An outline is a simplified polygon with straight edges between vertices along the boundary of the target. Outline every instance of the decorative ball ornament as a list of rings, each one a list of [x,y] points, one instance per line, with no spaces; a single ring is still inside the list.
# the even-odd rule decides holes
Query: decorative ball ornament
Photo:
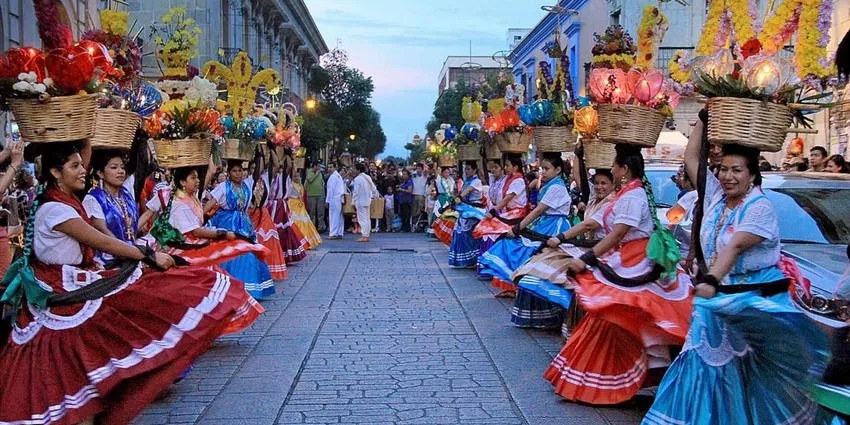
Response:
[[[664,77],[662,73],[656,69],[652,69],[645,71],[641,71],[633,67],[627,75],[627,89],[638,102],[645,104],[657,96],[661,93],[664,85]]]
[[[758,55],[747,59],[742,66],[741,75],[747,86],[753,89],[760,89],[765,95],[773,95],[787,83],[789,73],[787,69],[783,70],[779,61]]]
[[[533,113],[532,112],[532,108],[530,104],[519,105],[519,107],[517,110],[518,115],[521,121],[526,125],[530,126],[537,125],[534,121]]]
[[[458,133],[458,129],[456,127],[452,126],[447,129],[446,128],[444,134],[445,140],[452,141],[455,139]]]
[[[735,60],[731,53],[728,49],[722,49],[713,55],[700,56],[694,57],[690,64],[691,74],[691,80],[699,80],[700,74],[711,76],[717,78],[732,74],[734,70]]]
[[[53,79],[55,85],[65,92],[75,94],[85,88],[92,80],[94,76],[95,65],[91,55],[84,53],[75,53],[69,52],[65,49],[55,49],[45,57],[45,66],[48,76]]]
[[[481,127],[478,123],[465,123],[461,129],[461,133],[469,140],[476,141],[478,138],[480,133]]]
[[[531,102],[532,119],[535,123],[531,125],[542,125],[545,123],[551,122],[554,109],[552,102],[545,100],[538,100],[532,103]]]
[[[162,94],[155,86],[149,83],[145,82],[135,89],[125,89],[121,90],[121,96],[128,101],[129,106],[129,110],[137,113],[143,117],[149,116],[159,109],[163,102]]]
[[[585,106],[577,110],[574,115],[574,125],[575,129],[585,136],[591,136],[595,135],[598,129],[599,121],[597,110],[591,106]]]
[[[498,134],[502,133],[505,129],[504,123],[502,121],[499,116],[492,116],[485,119],[484,127],[487,132],[493,134]]]
[[[501,121],[506,129],[516,127],[520,125],[521,121],[518,113],[516,109],[511,108],[507,108],[502,111],[499,115]]]

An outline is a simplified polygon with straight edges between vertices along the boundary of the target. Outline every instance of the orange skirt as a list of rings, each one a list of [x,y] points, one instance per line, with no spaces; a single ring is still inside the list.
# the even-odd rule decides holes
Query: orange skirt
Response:
[[[456,219],[452,218],[445,218],[441,217],[436,219],[432,225],[433,230],[436,237],[443,243],[447,246],[451,245],[452,236],[456,223]]]
[[[663,361],[669,345],[682,345],[689,327],[692,302],[690,278],[681,270],[673,277],[635,287],[623,287],[609,281],[597,270],[582,273],[572,279],[580,305],[587,313],[570,339],[543,375],[553,384],[557,393],[567,399],[593,404],[615,404],[630,400],[641,387],[656,353]],[[600,259],[622,276],[636,276],[649,272],[654,265],[646,258],[647,239],[628,242],[616,251]]]
[[[279,234],[273,222],[270,214],[265,207],[249,209],[248,213],[253,223],[256,230],[257,242],[267,248],[270,253],[266,256],[265,261],[268,267],[273,280],[283,280],[288,277],[288,273],[279,238]]]

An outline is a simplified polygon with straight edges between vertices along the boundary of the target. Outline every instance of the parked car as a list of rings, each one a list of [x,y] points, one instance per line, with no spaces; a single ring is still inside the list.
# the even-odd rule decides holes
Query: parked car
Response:
[[[845,326],[850,317],[850,312],[846,308],[839,310],[833,301],[835,287],[848,265],[847,251],[850,240],[850,217],[847,213],[847,207],[850,203],[850,176],[825,173],[771,173],[764,173],[763,188],[768,199],[774,204],[778,216],[783,253],[792,258],[799,264],[804,276],[811,281],[811,297],[799,290],[793,297],[796,304],[825,331],[831,334],[833,329]],[[677,167],[647,166],[647,176],[654,186],[658,182],[660,188],[654,190],[659,208],[659,217],[663,223],[668,224],[664,208],[675,203],[678,190],[669,189],[670,176],[677,174]],[[690,235],[692,223],[689,217],[674,226],[674,231],[683,231]]]

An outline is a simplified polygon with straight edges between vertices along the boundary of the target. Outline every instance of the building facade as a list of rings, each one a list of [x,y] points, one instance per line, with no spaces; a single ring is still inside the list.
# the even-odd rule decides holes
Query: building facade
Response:
[[[320,57],[328,52],[328,48],[303,0],[127,0],[130,13],[142,25],[155,25],[170,7],[186,6],[188,16],[194,19],[203,32],[198,47],[199,54],[190,64],[199,68],[208,61],[216,60],[229,65],[240,50],[248,53],[257,69],[274,69],[280,72],[286,89],[282,99],[301,105],[309,97],[308,88],[311,67],[319,62]],[[149,76],[159,75],[162,71],[152,54],[145,59],[143,73]]]
[[[445,61],[439,75],[438,82],[438,98],[446,90],[454,88],[460,80],[468,81],[479,81],[487,78],[493,75],[498,75],[500,71],[505,70],[508,65],[507,63],[502,63],[490,56],[448,56]]]
[[[18,47],[29,46],[40,48],[42,44],[37,31],[33,0],[0,0],[0,43],[0,51]],[[71,27],[75,37],[78,37],[88,29],[99,25],[98,10],[108,7],[123,10],[126,5],[124,1],[110,0],[62,0],[57,2],[60,20]]]

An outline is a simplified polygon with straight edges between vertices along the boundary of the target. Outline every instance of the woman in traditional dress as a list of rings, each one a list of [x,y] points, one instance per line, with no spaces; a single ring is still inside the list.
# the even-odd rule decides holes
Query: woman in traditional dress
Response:
[[[826,361],[828,341],[817,327],[790,299],[796,285],[803,285],[797,266],[781,256],[778,219],[773,206],[760,188],[761,178],[756,150],[735,145],[724,145],[718,177],[706,172],[705,205],[700,241],[707,269],[697,280],[693,312],[685,346],[664,377],[653,405],[642,423],[649,424],[814,424],[818,407],[809,394],[814,378],[810,373],[811,366]],[[687,173],[696,182],[700,166],[699,153],[703,139],[704,124],[699,120],[691,134],[685,154]]]
[[[540,201],[537,207],[505,233],[503,238],[494,244],[481,258],[481,264],[494,278],[494,286],[504,290],[515,290],[515,285],[509,286],[505,284],[512,281],[512,274],[534,254],[540,246],[540,242],[531,241],[520,234],[523,229],[528,229],[544,235],[556,235],[571,227],[568,218],[570,213],[571,199],[566,184],[569,174],[569,167],[561,158],[559,153],[546,153],[541,161],[543,185],[540,191]],[[514,164],[513,172],[520,173]]]
[[[451,177],[451,167],[442,167],[440,176],[436,179],[435,186],[437,194],[436,202],[433,209],[433,214],[437,217],[432,226],[435,236],[447,246],[451,246],[451,241],[453,230],[456,224],[457,216],[456,211],[450,207],[455,196],[456,188],[455,183]]]
[[[307,254],[308,241],[294,225],[286,199],[287,189],[287,178],[291,165],[288,155],[284,154],[284,161],[279,160],[277,152],[272,149],[270,157],[272,166],[269,173],[264,173],[265,184],[268,189],[268,197],[266,204],[279,235],[280,244],[287,264],[295,263],[304,259]]]
[[[273,280],[277,281],[284,280],[288,277],[288,273],[279,234],[272,219],[271,215],[265,205],[268,194],[265,179],[261,178],[261,173],[265,173],[264,167],[267,163],[263,157],[263,162],[256,168],[254,173],[249,178],[249,185],[253,186],[253,195],[251,205],[248,212],[257,234],[257,241],[263,245],[268,251],[265,261],[268,267]]]
[[[256,233],[252,222],[246,211],[251,204],[253,194],[250,187],[243,181],[243,169],[241,160],[229,160],[227,165],[228,179],[225,183],[219,185],[211,193],[211,198],[204,207],[205,214],[217,206],[218,209],[209,221],[210,226],[234,232],[237,236],[255,241]],[[233,276],[243,281],[250,294],[258,299],[263,299],[275,293],[275,288],[268,266],[259,260],[254,253],[246,253],[234,259],[221,264],[221,267]]]
[[[512,322],[519,327],[544,328],[555,328],[561,326],[563,336],[568,339],[583,313],[577,303],[573,302],[573,285],[568,283],[566,269],[555,267],[556,264],[564,265],[564,260],[572,257],[561,249],[547,249],[531,258],[513,275],[518,287],[517,298],[512,314]],[[594,186],[594,197],[590,199],[585,210],[585,220],[593,220],[593,216],[608,206],[614,194],[613,177],[610,171],[599,169],[592,179]],[[606,234],[604,228],[597,226],[591,226],[596,228],[581,235],[589,240],[601,240]]]
[[[34,209],[34,218],[27,224],[25,256],[16,262],[5,280],[9,285],[1,300],[20,307],[12,334],[0,351],[0,423],[35,423],[59,425],[92,424],[115,425],[128,423],[150,403],[201,355],[250,301],[241,283],[223,274],[196,267],[182,267],[164,271],[174,266],[175,260],[169,255],[133,246],[96,230],[75,193],[85,189],[86,170],[82,158],[72,143],[51,143],[42,155],[42,183]],[[94,251],[105,252],[125,261],[120,269],[95,271]],[[149,267],[143,267],[131,261],[140,261]]]
[[[292,167],[287,183],[288,188],[286,198],[287,203],[291,214],[291,218],[295,225],[308,243],[306,249],[315,249],[323,242],[314,224],[311,220],[304,203],[304,189],[300,181],[300,175],[295,167]]]
[[[523,166],[521,157],[514,155],[506,156],[504,168],[500,160],[490,160],[488,165],[493,176],[494,183],[490,187],[488,200],[492,205],[485,217],[474,230],[473,236],[482,239],[482,250],[478,260],[479,268],[479,276],[492,279],[492,286],[502,290],[496,297],[511,297],[516,295],[516,285],[511,281],[498,278],[488,267],[484,267],[482,261],[483,257],[496,242],[499,237],[511,230],[514,222],[518,223],[528,214],[527,186],[522,171]]]
[[[455,208],[459,216],[453,231],[449,252],[449,265],[453,267],[476,267],[479,253],[480,240],[473,237],[472,232],[484,216],[485,211],[481,203],[483,196],[483,186],[478,176],[478,169],[476,161],[465,161],[464,166],[464,180],[459,194],[455,201]]]
[[[127,178],[123,153],[116,150],[96,151],[92,158],[92,178],[97,183],[84,198],[82,203],[92,222],[92,226],[107,235],[112,236],[129,244],[133,244],[137,236],[137,226],[139,217],[137,205],[130,190],[124,185]],[[113,258],[110,254],[103,252],[97,252],[95,258],[98,263],[104,264]]]
[[[669,345],[681,345],[687,331],[691,300],[691,286],[689,277],[674,264],[662,268],[663,261],[672,254],[663,249],[656,253],[663,258],[650,258],[647,251],[652,233],[661,227],[656,218],[651,193],[651,186],[646,178],[640,148],[622,144],[618,146],[612,172],[615,179],[622,182],[622,187],[609,205],[567,232],[549,240],[547,244],[553,248],[561,246],[573,258],[550,265],[555,269],[575,273],[567,285],[574,287],[585,315],[564,347],[543,376],[554,385],[557,393],[566,399],[593,404],[615,404],[628,400],[642,387],[650,369],[663,370],[670,362]],[[603,226],[606,236],[584,253],[573,246],[560,244]],[[666,247],[678,254],[677,247]]]

